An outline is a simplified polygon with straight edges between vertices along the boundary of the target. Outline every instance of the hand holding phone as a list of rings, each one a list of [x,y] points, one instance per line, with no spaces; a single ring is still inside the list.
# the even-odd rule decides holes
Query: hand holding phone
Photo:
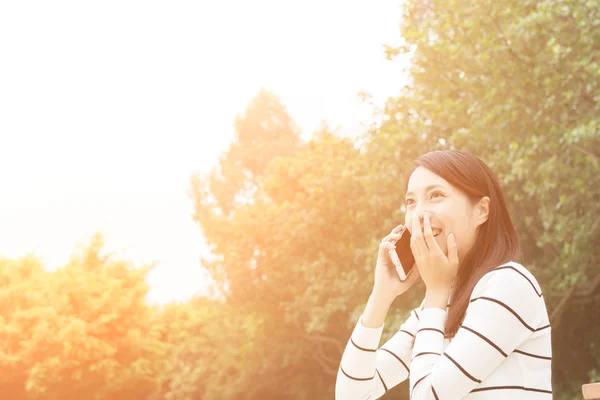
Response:
[[[387,299],[390,301],[410,288],[415,281],[420,277],[419,270],[415,267],[414,260],[410,246],[410,235],[403,225],[399,225],[394,228],[390,234],[383,238],[380,244],[375,273],[373,293],[379,297]],[[398,259],[397,263],[393,262],[390,252],[393,252]]]
[[[396,240],[389,241],[396,246],[395,250],[391,248],[388,253],[395,268],[399,278],[401,281],[405,281],[412,271],[415,261],[410,245],[411,236],[406,226],[404,226],[399,233],[400,237]]]

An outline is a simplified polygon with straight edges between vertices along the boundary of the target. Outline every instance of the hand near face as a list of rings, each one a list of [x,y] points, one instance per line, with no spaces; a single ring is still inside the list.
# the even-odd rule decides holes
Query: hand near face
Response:
[[[419,277],[419,272],[417,267],[413,267],[411,272],[405,281],[400,281],[397,273],[388,253],[391,250],[396,249],[391,240],[398,240],[400,236],[400,232],[404,225],[398,225],[390,234],[383,238],[380,244],[379,249],[375,273],[373,293],[379,296],[392,301],[398,296],[408,290]]]
[[[457,246],[454,236],[450,233],[447,238],[447,242],[448,256],[446,256],[438,244],[433,234],[428,216],[424,215],[423,229],[423,233],[420,224],[419,216],[415,214],[412,220],[412,230],[410,246],[414,256],[417,267],[428,291],[449,291],[453,283],[457,273],[459,263]]]

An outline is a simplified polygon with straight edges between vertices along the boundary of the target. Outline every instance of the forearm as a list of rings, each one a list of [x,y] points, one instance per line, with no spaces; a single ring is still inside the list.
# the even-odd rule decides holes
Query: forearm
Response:
[[[361,319],[362,325],[368,328],[378,328],[382,326],[385,320],[385,318],[394,299],[375,293],[372,293],[369,298]]]

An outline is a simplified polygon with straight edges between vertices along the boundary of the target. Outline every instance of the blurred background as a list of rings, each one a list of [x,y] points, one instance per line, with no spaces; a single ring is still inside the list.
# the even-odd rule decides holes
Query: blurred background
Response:
[[[600,380],[600,188],[600,5],[599,1],[415,1],[411,0],[313,1],[125,2],[5,2],[0,4],[0,391],[7,399],[332,399],[341,354],[371,292],[378,241],[403,219],[403,175],[418,155],[437,149],[454,148],[470,152],[487,162],[501,180],[524,253],[521,261],[539,280],[550,312],[553,338],[553,382],[555,399],[580,399],[580,384]],[[382,343],[392,336],[423,295],[422,284],[396,300],[387,318]],[[400,384],[382,398],[408,399],[408,385]]]

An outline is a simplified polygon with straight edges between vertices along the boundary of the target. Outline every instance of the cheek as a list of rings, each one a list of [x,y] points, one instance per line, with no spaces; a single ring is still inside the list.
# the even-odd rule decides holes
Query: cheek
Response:
[[[404,224],[407,228],[412,235],[412,212],[411,214],[407,213],[405,216]]]
[[[472,241],[473,237],[469,227],[464,221],[453,226],[453,230],[447,233],[453,233],[455,238],[459,259],[460,260],[461,256],[465,254],[468,249],[472,246]],[[444,245],[444,250],[447,256],[447,236]]]

